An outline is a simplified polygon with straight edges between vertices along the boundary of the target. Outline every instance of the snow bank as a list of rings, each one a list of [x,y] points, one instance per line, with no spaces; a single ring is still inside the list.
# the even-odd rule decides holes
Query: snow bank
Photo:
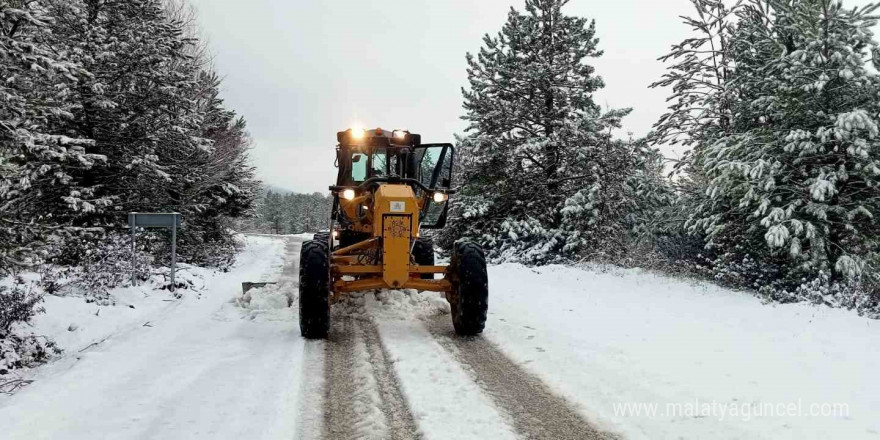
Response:
[[[179,306],[182,299],[200,299],[209,292],[214,279],[223,274],[214,269],[181,264],[176,274],[176,282],[188,287],[171,292],[162,288],[168,286],[165,274],[157,274],[139,285],[114,288],[110,292],[114,304],[100,304],[86,302],[83,297],[73,294],[64,296],[45,295],[43,304],[46,313],[37,314],[29,325],[18,325],[16,331],[20,333],[35,334],[53,341],[63,352],[62,358],[74,360],[79,353],[101,344],[112,337],[118,337],[140,328],[152,326],[158,318]],[[268,247],[278,246],[278,239],[266,237],[246,237],[248,247],[238,257],[236,266],[246,266],[254,263]],[[267,268],[280,271],[282,261],[272,263]],[[17,371],[16,376],[29,377],[28,371]],[[37,274],[26,274],[25,279],[36,280]],[[12,283],[11,278],[6,278],[2,283]]]
[[[282,284],[270,284],[264,287],[253,288],[242,295],[235,298],[233,302],[244,310],[246,317],[253,320],[259,318],[271,320],[291,320],[296,317],[291,311],[291,307],[294,303],[296,299],[295,292],[297,287],[291,283],[284,283]]]

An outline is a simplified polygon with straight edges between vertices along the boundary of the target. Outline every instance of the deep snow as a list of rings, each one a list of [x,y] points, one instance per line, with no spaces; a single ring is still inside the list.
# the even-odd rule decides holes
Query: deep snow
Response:
[[[490,316],[485,337],[581,408],[583,414],[633,438],[768,438],[877,438],[880,434],[880,394],[876,385],[880,362],[880,322],[856,316],[854,312],[804,304],[765,304],[748,293],[732,291],[705,283],[660,276],[638,270],[552,266],[536,268],[507,264],[490,268]],[[839,403],[848,405],[849,416],[823,417],[782,415],[754,416],[760,404],[798,404],[806,414],[812,404]],[[667,404],[713,404],[751,408],[752,417],[723,415],[719,409],[709,414],[661,415]],[[652,403],[659,405],[657,416],[615,414],[615,404]]]
[[[246,249],[231,272],[207,279],[202,296],[188,295],[151,319],[151,326],[144,327],[139,317],[130,331],[122,331],[82,352],[69,351],[64,359],[48,366],[38,374],[36,381],[13,396],[0,400],[0,421],[5,439],[181,438],[293,438],[299,399],[299,381],[303,344],[291,321],[252,320],[230,301],[241,292],[241,280],[258,281],[277,276],[281,269],[284,243],[272,238],[250,237]]]
[[[506,264],[490,267],[490,316],[484,337],[521,368],[537,376],[588,420],[628,438],[876,438],[880,433],[880,398],[874,385],[880,361],[880,324],[844,310],[804,304],[768,305],[751,295],[688,280],[675,279],[635,270],[552,266],[537,268]],[[168,292],[148,292],[143,288],[118,290],[118,306],[97,308],[76,298],[48,298],[47,313],[38,319],[33,330],[56,336],[66,355],[28,375],[37,381],[12,396],[0,397],[1,438],[319,438],[323,428],[324,358],[330,342],[301,340],[297,323],[295,261],[300,237],[250,237],[232,272],[224,274],[194,271],[204,288],[186,293],[180,301],[168,301]],[[508,416],[475,380],[474,373],[446,350],[428,328],[448,318],[449,304],[436,292],[385,291],[358,294],[334,308],[334,313],[373,321],[419,432],[426,438],[512,438],[517,435]],[[665,414],[667,404],[711,404],[750,408],[763,404],[800,404],[805,411],[813,403],[846,403],[847,416],[731,415],[727,413]],[[364,438],[382,438],[386,433],[364,350],[357,345],[352,362],[364,409],[358,427]],[[624,413],[623,405],[658,404],[655,415]],[[241,281],[280,281],[240,296]]]

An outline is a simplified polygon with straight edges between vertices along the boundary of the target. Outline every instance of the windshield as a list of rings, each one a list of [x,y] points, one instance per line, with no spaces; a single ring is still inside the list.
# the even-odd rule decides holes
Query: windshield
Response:
[[[356,152],[351,154],[351,180],[356,183],[360,183],[371,177],[384,176],[388,175],[388,156],[385,151],[377,151],[369,155],[365,153]]]
[[[372,153],[356,152],[350,152],[350,175],[348,169],[343,169],[340,176],[343,181],[356,184],[361,183],[369,178],[399,174],[399,158],[394,154],[389,155],[385,149],[378,149]]]

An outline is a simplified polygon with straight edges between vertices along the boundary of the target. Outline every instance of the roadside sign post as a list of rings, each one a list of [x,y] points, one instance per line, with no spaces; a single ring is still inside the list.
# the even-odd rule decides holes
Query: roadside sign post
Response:
[[[176,259],[176,251],[177,229],[177,223],[175,220],[172,224],[172,245],[171,250],[172,254],[171,259],[171,272],[170,276],[171,280],[171,289],[172,293],[175,289]],[[179,216],[179,214],[176,215]]]
[[[170,276],[171,282],[171,291],[175,291],[176,259],[177,261],[176,251],[177,229],[181,224],[182,220],[181,214],[177,213],[146,213],[130,212],[128,218],[130,228],[131,226],[132,242],[132,285],[137,285],[136,262],[136,231],[137,227],[150,228],[171,228],[171,272]]]

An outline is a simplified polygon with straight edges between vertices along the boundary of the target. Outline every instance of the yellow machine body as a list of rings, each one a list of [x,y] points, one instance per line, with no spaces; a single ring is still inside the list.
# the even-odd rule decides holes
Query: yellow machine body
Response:
[[[482,332],[485,326],[488,304],[488,276],[483,251],[476,242],[458,242],[453,247],[449,265],[435,265],[434,246],[430,237],[420,236],[420,232],[443,228],[449,214],[449,196],[455,193],[452,184],[456,148],[450,143],[422,144],[420,135],[404,130],[368,130],[353,128],[337,133],[336,164],[338,171],[336,184],[329,187],[333,198],[329,230],[316,233],[314,239],[303,243],[300,260],[299,315],[301,334],[307,338],[326,338],[330,331],[330,307],[348,293],[384,289],[410,289],[443,292],[450,305],[452,324],[457,334],[472,336]]]
[[[373,236],[382,236],[383,268],[383,278],[388,287],[397,288],[403,286],[409,278],[410,255],[411,243],[418,229],[418,217],[417,200],[411,187],[404,185],[384,184],[379,187],[374,196]]]
[[[423,198],[417,197],[411,186],[403,184],[382,184],[373,192],[340,203],[340,208],[353,217],[359,219],[352,229],[371,233],[373,238],[333,251],[331,261],[331,283],[334,299],[338,299],[340,294],[359,290],[388,288],[399,289],[408,288],[446,292],[452,288],[446,279],[422,279],[421,275],[427,273],[446,273],[447,266],[421,266],[414,264],[410,257],[413,243],[419,233],[419,212],[424,203]],[[366,259],[381,260],[381,264],[363,264]],[[376,258],[379,251],[382,258]]]

